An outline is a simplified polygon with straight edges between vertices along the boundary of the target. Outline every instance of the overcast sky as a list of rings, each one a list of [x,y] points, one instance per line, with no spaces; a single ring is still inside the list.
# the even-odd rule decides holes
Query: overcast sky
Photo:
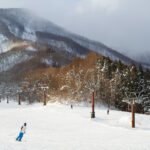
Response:
[[[124,53],[128,52],[128,55],[137,53],[150,52],[150,0],[0,0],[0,8],[21,7],[29,8],[31,9],[40,15],[65,28],[68,30],[101,42],[119,51]]]

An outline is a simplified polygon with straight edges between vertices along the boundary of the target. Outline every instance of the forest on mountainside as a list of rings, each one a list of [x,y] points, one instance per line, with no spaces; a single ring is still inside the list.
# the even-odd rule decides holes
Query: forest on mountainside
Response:
[[[24,73],[24,80],[20,86],[22,99],[31,103],[43,100],[43,93],[45,92],[48,101],[52,101],[57,98],[60,102],[69,101],[69,103],[82,103],[80,102],[90,103],[90,94],[91,90],[94,90],[96,103],[105,105],[109,107],[130,111],[130,105],[134,99],[137,106],[137,112],[143,113],[144,111],[148,111],[150,104],[150,70],[144,70],[140,64],[137,68],[133,62],[130,66],[125,65],[120,61],[111,61],[109,57],[104,57],[91,51],[86,58],[75,58],[70,65],[62,67],[51,67],[47,69],[42,69],[28,72]]]

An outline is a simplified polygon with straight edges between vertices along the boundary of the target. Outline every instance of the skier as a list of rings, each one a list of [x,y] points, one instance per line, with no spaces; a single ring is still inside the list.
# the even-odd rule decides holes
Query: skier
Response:
[[[21,128],[21,130],[18,137],[16,139],[17,141],[21,141],[23,137],[23,136],[26,132],[26,128],[27,124],[25,122],[24,124]]]
[[[107,115],[109,115],[109,108],[107,111]]]
[[[71,109],[73,109],[73,105],[71,103]]]

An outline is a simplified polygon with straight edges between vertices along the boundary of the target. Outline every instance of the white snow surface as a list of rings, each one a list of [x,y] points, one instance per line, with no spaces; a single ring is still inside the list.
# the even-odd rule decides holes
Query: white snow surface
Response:
[[[0,53],[6,52],[8,48],[8,46],[11,42],[10,40],[8,43],[8,38],[6,37],[2,34],[0,34]]]
[[[41,62],[45,63],[46,65],[51,66],[53,62],[52,58],[42,58]]]
[[[24,30],[22,37],[23,39],[27,39],[35,42],[37,39],[35,33],[36,32],[34,32],[28,28],[25,28],[25,32]]]
[[[74,106],[72,110],[69,105],[61,105],[57,103],[49,104],[47,106],[43,106],[42,103],[38,104],[29,105],[24,103],[20,106],[16,103],[11,101],[7,105],[5,100],[0,103],[0,119],[1,117],[0,126],[0,150],[149,150],[150,146],[150,116],[144,115],[136,114],[136,128],[134,129],[131,128],[131,113],[124,112],[111,110],[109,115],[106,114],[106,109],[102,108],[96,108],[96,119],[90,119],[90,114],[91,108],[89,107]],[[20,129],[24,122],[27,122],[27,131],[22,140],[22,142],[18,142],[14,139],[18,136]]]
[[[1,58],[0,61],[0,72],[6,71],[14,67],[15,65],[30,59],[33,57],[26,54],[23,55],[22,53],[16,53],[18,54],[15,53],[13,54],[12,54],[6,57],[1,57],[3,58],[0,57]]]
[[[28,46],[26,49],[26,50],[31,51],[37,51],[37,49],[36,48],[32,46]]]

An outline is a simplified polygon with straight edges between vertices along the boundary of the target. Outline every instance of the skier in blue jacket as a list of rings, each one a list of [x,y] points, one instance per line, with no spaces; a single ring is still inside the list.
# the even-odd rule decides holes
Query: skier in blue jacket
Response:
[[[25,122],[24,124],[21,128],[21,130],[18,137],[16,139],[17,141],[21,141],[23,137],[23,136],[26,132],[26,128],[27,124]]]

